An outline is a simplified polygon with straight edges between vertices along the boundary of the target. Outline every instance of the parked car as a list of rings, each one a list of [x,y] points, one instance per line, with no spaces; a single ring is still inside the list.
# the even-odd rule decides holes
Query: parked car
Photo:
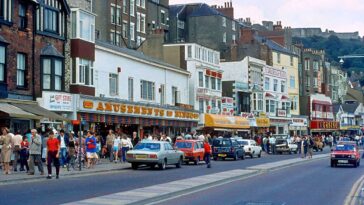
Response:
[[[262,151],[262,147],[257,145],[256,141],[252,140],[238,139],[237,142],[244,148],[245,154],[246,155],[251,157],[252,159],[255,155],[256,156],[260,158],[261,156]]]
[[[275,148],[276,153],[280,154],[287,153],[291,154],[293,153],[297,154],[298,150],[298,148],[297,144],[294,143],[289,140],[281,138],[276,140],[276,145],[275,143],[276,150]]]
[[[205,153],[203,145],[203,142],[198,140],[177,140],[175,143],[175,147],[179,150],[183,152],[184,152],[184,161],[185,163],[194,162],[195,166],[196,165],[202,160],[204,160],[204,155]]]
[[[235,160],[240,159],[238,158],[245,159],[245,155],[243,147],[240,146],[236,139],[232,138],[218,138],[213,140],[212,147],[212,155],[214,160],[218,160],[220,158],[224,160],[226,159],[224,158],[232,158]]]
[[[149,166],[153,169],[157,164],[160,170],[164,170],[167,165],[174,165],[178,168],[180,168],[183,161],[184,156],[183,152],[173,148],[169,142],[163,141],[156,141],[144,140],[140,142],[135,146],[134,146],[133,150],[128,151],[126,155],[126,160],[131,164],[133,169],[137,169],[141,165],[145,165]]]
[[[361,166],[360,165],[360,155],[359,150],[356,144],[348,143],[341,142],[340,144],[336,145],[334,149],[332,149],[330,163],[331,167],[335,167],[335,166],[343,164],[348,165],[346,164],[351,164],[355,167]]]

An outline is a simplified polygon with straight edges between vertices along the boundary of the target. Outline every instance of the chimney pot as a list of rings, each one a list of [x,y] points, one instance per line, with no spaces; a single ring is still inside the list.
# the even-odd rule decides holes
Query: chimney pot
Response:
[[[224,5],[226,9],[227,7],[227,2],[224,2]]]

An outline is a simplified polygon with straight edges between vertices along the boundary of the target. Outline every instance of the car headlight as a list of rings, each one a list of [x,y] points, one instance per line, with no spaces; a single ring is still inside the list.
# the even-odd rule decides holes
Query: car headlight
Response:
[[[351,155],[351,158],[356,158],[356,156],[355,155]]]
[[[335,154],[331,154],[331,157],[334,158],[335,158]]]

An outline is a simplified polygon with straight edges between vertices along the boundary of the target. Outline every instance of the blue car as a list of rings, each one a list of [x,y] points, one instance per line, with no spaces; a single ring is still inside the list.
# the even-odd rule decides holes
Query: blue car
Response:
[[[213,140],[212,147],[212,151],[213,159],[216,160],[221,159],[225,160],[225,158],[231,158],[235,160],[236,160],[240,159],[238,158],[245,159],[245,154],[243,146],[240,145],[235,138],[218,138]]]

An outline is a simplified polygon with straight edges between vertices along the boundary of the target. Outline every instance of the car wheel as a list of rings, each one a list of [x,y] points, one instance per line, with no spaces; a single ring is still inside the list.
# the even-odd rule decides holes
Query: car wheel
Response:
[[[358,166],[358,165],[356,161],[354,162],[353,163],[354,168],[357,168]]]
[[[136,163],[132,163],[132,168],[133,170],[137,170],[138,168],[138,164]]]
[[[242,160],[245,160],[245,153],[243,153],[241,157]]]
[[[166,160],[163,160],[161,164],[158,165],[160,170],[165,170],[166,168]]]
[[[253,158],[254,156],[253,152],[252,154],[251,152],[250,157]]]
[[[181,168],[182,163],[182,159],[181,157],[176,165],[176,168]]]
[[[200,161],[200,157],[197,157],[195,161],[194,162],[195,165],[198,165]]]
[[[332,166],[330,167],[335,167],[336,164],[335,163],[332,159],[330,165]]]
[[[258,153],[258,158],[261,158],[261,152],[262,154],[261,150],[259,154]]]

